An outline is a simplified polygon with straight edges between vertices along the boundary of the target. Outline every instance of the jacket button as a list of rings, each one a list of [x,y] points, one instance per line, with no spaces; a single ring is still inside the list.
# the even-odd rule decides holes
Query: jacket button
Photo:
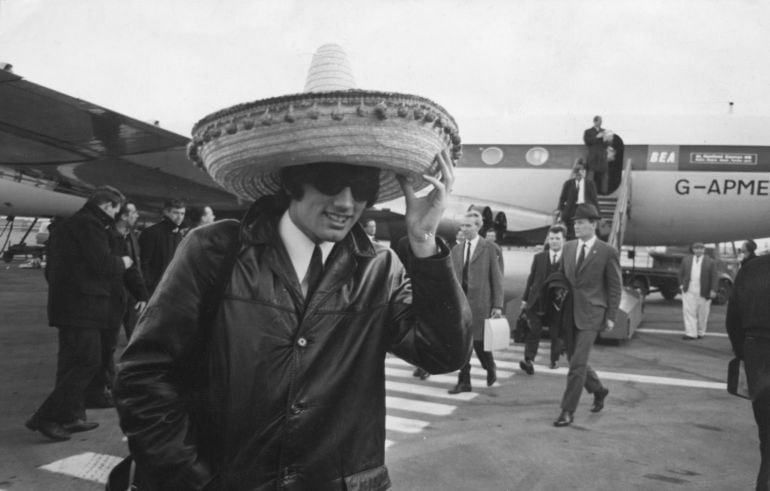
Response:
[[[292,414],[296,415],[301,413],[303,411],[303,407],[297,404],[292,404],[291,408],[290,409]]]
[[[300,337],[297,341],[297,343],[300,347],[304,347],[307,345],[307,341],[304,337]]]

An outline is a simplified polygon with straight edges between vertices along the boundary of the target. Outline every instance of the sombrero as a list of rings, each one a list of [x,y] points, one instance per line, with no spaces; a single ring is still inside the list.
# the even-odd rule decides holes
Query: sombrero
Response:
[[[323,45],[314,55],[304,92],[236,105],[210,114],[194,125],[188,151],[189,158],[209,173],[216,182],[239,197],[250,200],[277,193],[281,187],[279,172],[284,167],[319,162],[334,162],[382,168],[378,203],[399,197],[402,193],[394,175],[419,176],[424,174],[438,176],[441,170],[434,157],[446,148],[454,161],[462,155],[457,123],[443,107],[425,98],[406,94],[355,89],[346,54],[338,45]],[[415,190],[429,186],[428,182],[419,178],[413,180]]]

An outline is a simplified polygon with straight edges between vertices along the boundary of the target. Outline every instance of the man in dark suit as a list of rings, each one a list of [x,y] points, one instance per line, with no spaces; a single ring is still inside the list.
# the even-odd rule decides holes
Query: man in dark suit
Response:
[[[607,174],[608,169],[607,154],[606,150],[607,144],[604,139],[604,131],[601,127],[602,123],[602,117],[597,115],[593,119],[594,125],[584,131],[583,139],[587,149],[587,153],[586,160],[588,173],[587,178],[594,181],[597,185],[600,193],[606,194],[608,185]]]
[[[125,271],[134,264],[128,256],[115,254],[114,218],[125,199],[121,192],[109,185],[96,189],[82,209],[57,225],[50,238],[46,276],[49,285],[48,298],[48,323],[58,329],[59,349],[55,388],[26,424],[27,429],[40,432],[50,439],[59,441],[71,439],[71,433],[91,430],[97,427],[99,423],[86,421],[85,399],[88,388],[99,374],[103,365],[104,353],[114,335],[110,327],[113,288],[116,284],[120,285]]]
[[[596,238],[595,228],[600,215],[593,205],[584,204],[578,206],[574,219],[577,239],[566,243],[563,250],[564,273],[572,288],[573,302],[573,326],[567,336],[568,357],[570,365],[567,380],[567,384],[561,403],[562,412],[553,424],[558,427],[571,425],[583,387],[595,396],[591,412],[602,411],[609,390],[603,386],[594,370],[588,364],[590,351],[599,331],[613,329],[621,295],[621,273],[617,250]]]
[[[547,300],[541,296],[541,291],[549,275],[561,269],[562,263],[562,250],[566,234],[565,228],[561,225],[554,225],[549,230],[547,238],[548,247],[534,256],[530,272],[522,298],[522,309],[526,313],[530,329],[525,340],[524,361],[520,362],[520,368],[530,375],[534,374],[533,360],[537,355],[546,308],[544,304]],[[559,338],[555,334],[554,329],[549,329],[551,340],[550,367],[555,368],[561,349]]]
[[[125,311],[122,317],[122,322],[127,340],[130,338],[139,315],[143,309],[149,297],[140,267],[132,268],[133,276],[126,283],[127,302]],[[135,265],[140,265],[140,251],[137,233],[134,228],[139,216],[135,203],[126,202],[117,215],[115,227],[118,234],[123,240],[126,252]],[[140,281],[132,281],[134,276]]]
[[[736,357],[743,360],[755,419],[758,429],[760,444],[761,462],[755,489],[767,491],[770,487],[770,362],[770,301],[770,256],[762,256],[754,259],[741,268],[736,277],[727,308],[726,325],[733,351]]]
[[[567,239],[571,240],[575,238],[573,223],[573,219],[577,205],[585,203],[591,204],[598,209],[598,197],[595,183],[591,180],[586,178],[586,169],[584,160],[580,159],[576,162],[573,172],[573,177],[566,181],[563,185],[558,204],[558,209],[561,215],[561,219],[565,224],[567,228]]]
[[[163,214],[161,221],[149,227],[142,232],[139,238],[139,243],[141,254],[141,269],[148,291],[152,294],[171,260],[182,238],[182,231],[180,227],[185,217],[185,204],[179,200],[169,200],[164,203]]]
[[[497,381],[496,368],[492,352],[484,350],[483,336],[485,319],[502,317],[503,297],[501,260],[499,247],[493,242],[481,237],[478,233],[482,224],[482,216],[477,212],[468,212],[462,219],[460,227],[465,238],[464,244],[456,246],[451,251],[455,274],[468,300],[473,318],[472,326],[475,352],[482,366],[487,372],[487,386],[491,386]],[[472,391],[470,375],[470,359],[459,371],[457,386],[449,390],[450,394]]]
[[[711,300],[716,297],[716,290],[718,282],[718,274],[715,261],[709,257],[704,255],[705,245],[701,242],[694,242],[691,248],[693,254],[688,256],[683,259],[678,272],[679,282],[682,295],[683,314],[685,331],[683,340],[694,340],[704,337],[706,329],[710,310]]]

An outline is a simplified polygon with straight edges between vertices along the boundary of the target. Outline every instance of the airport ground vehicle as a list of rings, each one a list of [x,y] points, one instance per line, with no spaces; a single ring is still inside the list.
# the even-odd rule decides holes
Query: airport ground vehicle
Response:
[[[650,293],[659,292],[666,300],[672,300],[679,292],[678,271],[682,260],[689,252],[688,248],[670,247],[663,251],[650,251],[649,256],[652,261],[652,266],[638,266],[634,264],[622,267],[624,285],[629,286],[637,290],[645,296]],[[705,253],[717,261],[718,277],[717,296],[713,303],[718,304],[725,304],[730,295],[733,282],[739,263],[733,247],[732,254],[727,247],[720,247],[711,243],[706,249]]]

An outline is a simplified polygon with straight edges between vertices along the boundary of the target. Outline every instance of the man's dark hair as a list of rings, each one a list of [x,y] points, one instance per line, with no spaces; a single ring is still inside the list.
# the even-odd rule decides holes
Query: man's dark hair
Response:
[[[750,253],[754,253],[757,249],[757,245],[755,241],[751,239],[748,239],[745,243],[746,248]]]
[[[565,239],[567,235],[567,231],[566,227],[560,224],[556,224],[556,225],[551,226],[548,231],[550,233],[556,234],[560,232]]]
[[[194,227],[198,226],[204,213],[204,207],[196,206],[191,206],[186,208],[185,219],[188,220],[191,226]]]
[[[113,206],[123,206],[126,200],[125,196],[117,189],[111,186],[106,185],[96,188],[86,202],[95,204],[97,206],[107,203],[111,204]]]
[[[169,199],[164,201],[163,210],[168,210],[180,208],[185,208],[185,204],[182,200],[178,199]]]

